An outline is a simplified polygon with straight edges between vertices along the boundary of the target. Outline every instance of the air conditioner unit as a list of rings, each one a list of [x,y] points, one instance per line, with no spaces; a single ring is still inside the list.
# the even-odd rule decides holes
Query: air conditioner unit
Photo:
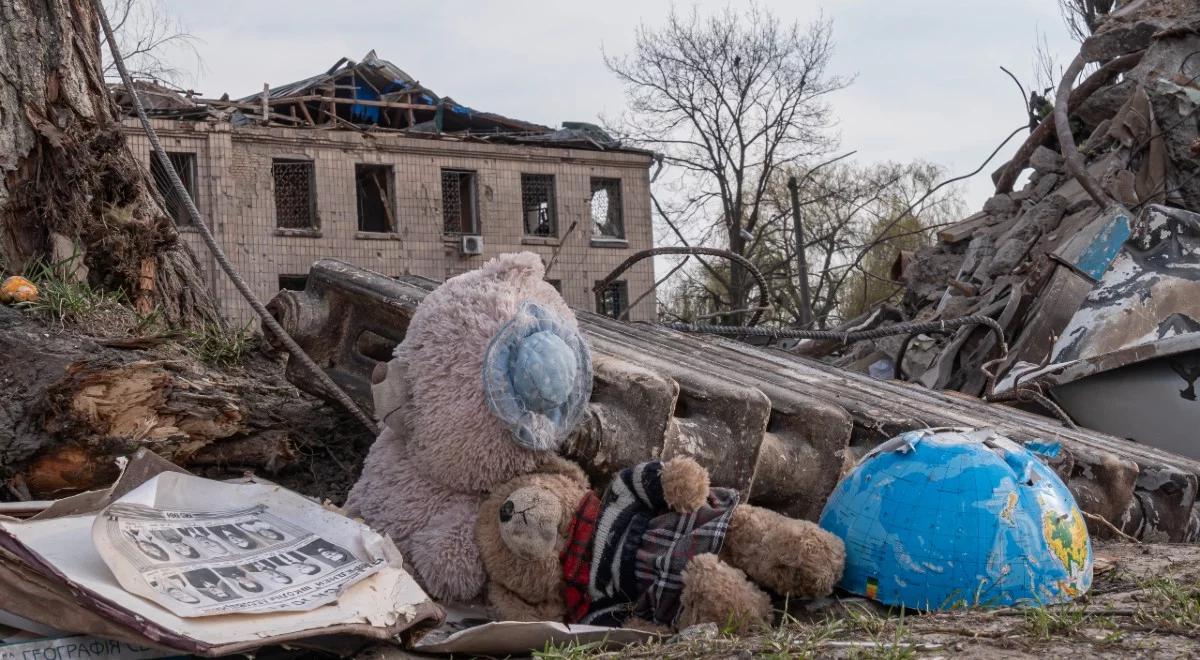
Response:
[[[460,252],[463,256],[482,255],[484,247],[482,237],[477,235],[465,235],[461,237],[461,243]]]

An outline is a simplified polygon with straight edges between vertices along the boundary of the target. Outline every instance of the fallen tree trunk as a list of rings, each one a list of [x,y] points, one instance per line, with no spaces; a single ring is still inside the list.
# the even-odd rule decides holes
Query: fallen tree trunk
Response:
[[[237,476],[246,471],[265,473],[299,491],[338,501],[357,475],[357,460],[373,438],[338,412],[286,384],[276,363],[253,357],[246,366],[222,370],[211,369],[170,343],[146,351],[107,347],[101,341],[68,333],[48,333],[43,325],[18,310],[0,306],[0,355],[9,356],[0,360],[0,478],[6,486],[0,499],[52,499],[109,484],[119,472],[118,459],[144,447],[186,468],[213,476]],[[337,447],[340,455],[326,454],[329,447]]]
[[[109,290],[124,292],[144,312],[154,311],[175,324],[219,321],[195,258],[180,244],[173,224],[154,199],[146,173],[127,149],[109,93],[101,75],[99,30],[95,4],[90,0],[13,0],[0,3],[0,174],[0,268],[19,273],[39,261],[73,259],[71,272]]]

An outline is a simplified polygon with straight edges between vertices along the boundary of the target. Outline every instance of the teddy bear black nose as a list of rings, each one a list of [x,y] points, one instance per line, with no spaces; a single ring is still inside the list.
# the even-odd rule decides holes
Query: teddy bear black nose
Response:
[[[505,501],[500,510],[499,516],[502,523],[508,522],[513,516],[515,507],[512,501]]]

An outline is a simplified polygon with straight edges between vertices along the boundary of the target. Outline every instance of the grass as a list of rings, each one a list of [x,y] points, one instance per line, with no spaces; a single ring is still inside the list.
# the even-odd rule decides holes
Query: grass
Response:
[[[252,323],[248,322],[244,326],[234,329],[226,329],[216,324],[206,324],[189,329],[184,333],[183,344],[188,353],[208,365],[216,367],[228,367],[238,365],[258,346],[259,337],[254,333]]]
[[[1023,610],[1026,629],[1031,636],[1039,640],[1048,640],[1055,637],[1079,634],[1083,629],[1094,623],[1088,614],[1085,606],[1078,604],[1071,604],[1060,606],[1034,607]]]
[[[539,660],[581,660],[594,657],[606,645],[603,640],[583,644],[575,642],[559,645],[549,641],[541,651],[535,651],[532,656]]]
[[[845,612],[848,624],[858,629],[867,639],[870,645],[854,648],[849,657],[876,660],[905,660],[916,657],[916,650],[911,642],[911,630],[905,622],[905,610],[901,607],[898,618],[882,617],[873,611],[863,607],[848,607]]]
[[[1200,585],[1193,583],[1185,583],[1172,577],[1154,577],[1140,584],[1144,594],[1143,605],[1135,616],[1135,620],[1142,624],[1158,626],[1168,629],[1193,633],[1200,632]]]
[[[33,282],[38,289],[37,300],[18,305],[42,317],[64,329],[85,327],[91,329],[119,326],[132,322],[135,316],[120,292],[112,292],[93,287],[84,281],[77,281],[67,274],[74,271],[72,257],[59,262],[40,262],[27,269],[24,276]]]
[[[177,339],[185,352],[209,366],[225,368],[240,364],[258,345],[259,338],[250,322],[241,327],[230,329],[211,323],[176,332],[156,311],[142,316],[134,310],[123,293],[103,290],[73,277],[76,256],[57,262],[40,262],[26,269],[24,276],[38,287],[38,298],[34,301],[17,304],[22,308],[65,330],[77,330],[90,335],[108,337]]]

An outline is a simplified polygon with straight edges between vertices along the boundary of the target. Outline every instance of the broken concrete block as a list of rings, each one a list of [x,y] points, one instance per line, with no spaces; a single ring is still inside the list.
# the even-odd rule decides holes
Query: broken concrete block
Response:
[[[1051,193],[1060,180],[1060,176],[1053,174],[1046,174],[1039,179],[1031,192],[1031,198],[1035,200],[1041,200]]]
[[[1097,150],[1110,139],[1108,134],[1112,123],[1111,119],[1105,119],[1098,124],[1091,134],[1079,148],[1082,154],[1091,154]]]
[[[1024,260],[1030,249],[1043,233],[1053,230],[1062,218],[1066,208],[1066,200],[1060,196],[1054,195],[1038,204],[1022,215],[1010,229],[998,241],[996,251],[987,267],[987,274],[993,278],[1013,271],[1015,267]]]
[[[1097,126],[1102,122],[1113,117],[1128,100],[1136,85],[1132,79],[1127,79],[1114,85],[1100,89],[1087,98],[1074,113],[1074,117],[1078,118],[1088,128]]]
[[[593,483],[605,483],[623,468],[661,455],[665,436],[671,423],[679,394],[679,385],[674,381],[627,361],[600,355],[593,360],[594,382],[589,411],[579,429],[569,437],[562,449],[562,454],[582,465]]]
[[[992,197],[985,202],[983,210],[993,215],[1006,215],[1011,213],[1017,209],[1016,204],[1008,194],[1000,194]]]
[[[1030,157],[1029,161],[1029,165],[1039,172],[1048,173],[1059,173],[1063,171],[1064,163],[1062,156],[1058,153],[1044,146],[1039,146]]]
[[[1164,26],[1156,22],[1142,21],[1125,25],[1116,25],[1090,37],[1082,43],[1081,52],[1086,62],[1096,62],[1105,61],[1146,48],[1150,45],[1154,34]]]

